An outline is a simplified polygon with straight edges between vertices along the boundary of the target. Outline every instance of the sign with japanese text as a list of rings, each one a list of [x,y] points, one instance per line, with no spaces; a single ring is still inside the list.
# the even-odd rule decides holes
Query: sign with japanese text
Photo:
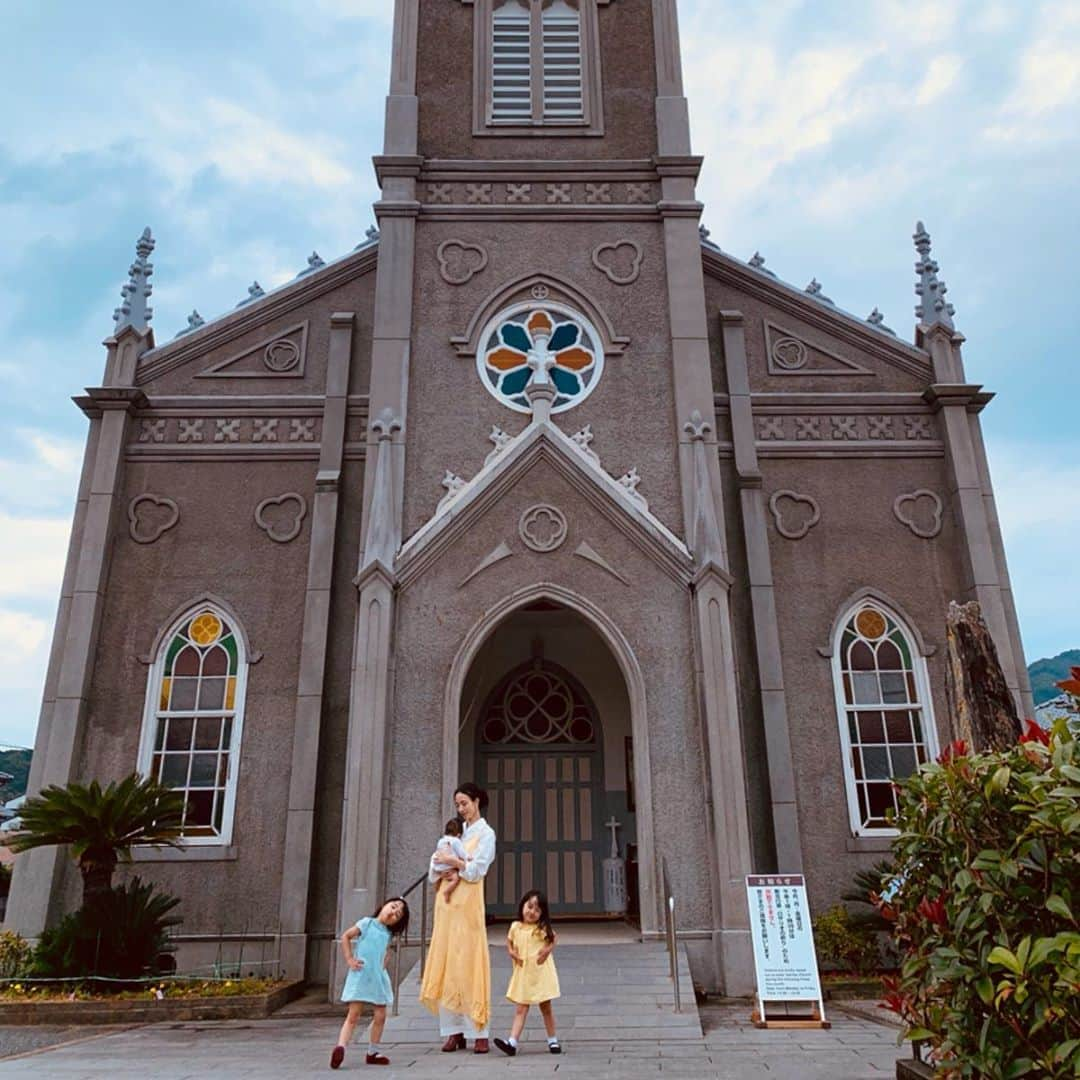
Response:
[[[822,998],[804,878],[800,875],[749,875],[746,879],[759,1003],[810,1001],[821,1003]]]

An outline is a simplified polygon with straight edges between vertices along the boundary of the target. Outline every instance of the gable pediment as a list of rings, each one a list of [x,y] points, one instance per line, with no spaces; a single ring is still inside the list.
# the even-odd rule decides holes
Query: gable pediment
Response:
[[[469,529],[504,498],[534,468],[547,466],[601,516],[628,537],[634,545],[671,578],[685,584],[692,579],[694,561],[686,545],[570,438],[550,421],[535,421],[491,458],[474,478],[441,503],[435,514],[403,544],[395,562],[396,578],[403,586],[419,577]]]

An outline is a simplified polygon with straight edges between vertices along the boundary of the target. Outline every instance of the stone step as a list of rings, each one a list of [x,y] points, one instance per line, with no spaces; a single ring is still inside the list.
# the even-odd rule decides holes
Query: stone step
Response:
[[[682,1012],[674,1012],[674,996],[667,951],[662,942],[637,943],[616,946],[560,945],[555,954],[562,994],[554,1006],[560,1036],[579,1042],[607,1042],[640,1039],[701,1040],[702,1031],[685,951],[679,948],[679,982]],[[437,1041],[437,1020],[419,1002],[419,966],[415,961],[398,989],[398,1015],[389,1019],[385,1039],[397,1043]],[[515,1009],[503,996],[510,977],[511,962],[503,945],[492,946],[492,1035],[508,1032]],[[537,1010],[532,1011],[526,1028],[525,1042],[543,1041],[544,1029]]]

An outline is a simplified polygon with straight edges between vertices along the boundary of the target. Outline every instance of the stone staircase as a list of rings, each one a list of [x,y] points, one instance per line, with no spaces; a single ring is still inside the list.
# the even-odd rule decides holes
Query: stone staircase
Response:
[[[702,1031],[685,951],[679,951],[679,978],[682,1012],[674,1013],[674,997],[667,950],[662,942],[611,944],[560,944],[555,953],[562,996],[554,1005],[559,1035],[563,1043],[644,1039],[674,1041],[702,1039]],[[438,1040],[437,1020],[419,1002],[419,967],[415,963],[398,990],[399,1016],[388,1019],[386,1043],[430,1042]],[[491,947],[493,1015],[491,1034],[505,1036],[509,1029],[515,1007],[503,996],[509,981],[511,962],[502,944]],[[538,1008],[530,1011],[523,1042],[543,1044],[545,1034]]]

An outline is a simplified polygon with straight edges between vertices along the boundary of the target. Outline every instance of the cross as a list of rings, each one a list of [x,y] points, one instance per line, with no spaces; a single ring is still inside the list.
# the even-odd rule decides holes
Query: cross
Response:
[[[540,385],[548,385],[552,382],[549,373],[556,364],[556,355],[548,350],[550,336],[539,330],[534,336],[534,345],[527,355],[527,364],[533,372],[530,384],[535,386]]]
[[[617,830],[622,827],[620,822],[613,816],[604,823],[604,827],[611,830],[611,858],[615,859],[619,858],[619,853],[617,839]]]

